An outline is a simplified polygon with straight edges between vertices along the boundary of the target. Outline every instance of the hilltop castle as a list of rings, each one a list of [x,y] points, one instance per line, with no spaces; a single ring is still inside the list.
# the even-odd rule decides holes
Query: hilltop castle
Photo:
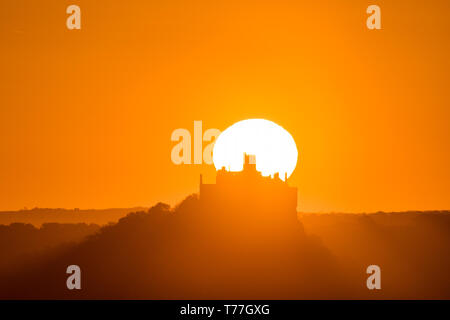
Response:
[[[200,202],[205,206],[214,212],[214,217],[229,222],[235,221],[239,225],[246,225],[247,223],[254,227],[266,225],[266,227],[277,228],[280,224],[287,225],[293,225],[297,220],[297,188],[289,186],[287,180],[287,173],[285,176],[285,182],[281,180],[278,173],[271,177],[263,177],[260,172],[256,170],[256,161],[255,156],[244,154],[244,163],[243,170],[239,172],[227,172],[224,167],[217,171],[216,184],[204,184],[200,174]]]

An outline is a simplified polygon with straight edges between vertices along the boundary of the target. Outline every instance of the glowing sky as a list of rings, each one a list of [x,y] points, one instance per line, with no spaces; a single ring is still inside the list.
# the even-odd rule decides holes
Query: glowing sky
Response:
[[[214,182],[215,171],[212,165],[174,165],[171,160],[171,133],[179,127],[193,131],[193,120],[203,121],[203,129],[216,128],[222,130],[243,119],[260,118],[271,120],[286,129],[294,138],[301,158],[289,181],[299,189],[299,211],[364,211],[450,208],[450,129],[449,58],[450,1],[376,1],[381,8],[382,30],[367,30],[366,23],[368,1],[249,1],[158,1],[78,0],[82,13],[82,30],[66,30],[66,8],[72,1],[2,1],[0,6],[1,68],[0,101],[0,209],[19,209],[25,207],[66,207],[92,208],[150,206],[161,200],[174,204],[198,189],[199,174],[203,173],[205,182]]]

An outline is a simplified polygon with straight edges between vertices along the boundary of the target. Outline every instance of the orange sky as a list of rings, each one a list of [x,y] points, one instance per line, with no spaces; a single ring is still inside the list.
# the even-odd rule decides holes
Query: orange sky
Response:
[[[198,189],[198,175],[203,172],[207,183],[215,180],[213,165],[173,165],[169,154],[175,143],[170,141],[172,130],[186,128],[193,132],[193,120],[202,120],[204,129],[217,128],[222,130],[237,121],[249,118],[265,118],[280,124],[293,135],[299,150],[299,163],[289,183],[299,187],[299,211],[350,211],[450,209],[450,128],[449,58],[450,1],[295,1],[291,0],[269,1],[131,1],[97,0],[45,1],[9,0],[0,4],[1,67],[0,104],[0,210],[28,207],[71,207],[90,208],[149,206],[160,200],[174,204]],[[79,4],[82,14],[82,30],[67,31],[65,9],[70,4]],[[365,25],[366,9],[371,3],[381,6],[382,30],[369,31]]]

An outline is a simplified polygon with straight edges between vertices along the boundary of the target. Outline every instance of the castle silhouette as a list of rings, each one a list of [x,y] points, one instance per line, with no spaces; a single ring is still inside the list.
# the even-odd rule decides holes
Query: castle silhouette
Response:
[[[256,156],[244,154],[244,162],[243,171],[233,172],[226,171],[224,167],[217,171],[216,184],[204,184],[202,175],[200,175],[200,204],[209,211],[212,219],[226,224],[234,230],[251,230],[265,232],[271,232],[275,230],[286,230],[298,227],[297,210],[297,188],[288,185],[287,174],[285,174],[285,181],[281,180],[278,172],[272,177],[264,177],[256,168]]]

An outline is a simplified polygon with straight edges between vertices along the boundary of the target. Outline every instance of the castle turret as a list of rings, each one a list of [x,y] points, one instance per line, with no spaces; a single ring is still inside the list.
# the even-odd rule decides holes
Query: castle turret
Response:
[[[257,171],[256,168],[256,159],[255,155],[251,155],[244,153],[244,161],[243,170],[248,172],[249,171]]]

